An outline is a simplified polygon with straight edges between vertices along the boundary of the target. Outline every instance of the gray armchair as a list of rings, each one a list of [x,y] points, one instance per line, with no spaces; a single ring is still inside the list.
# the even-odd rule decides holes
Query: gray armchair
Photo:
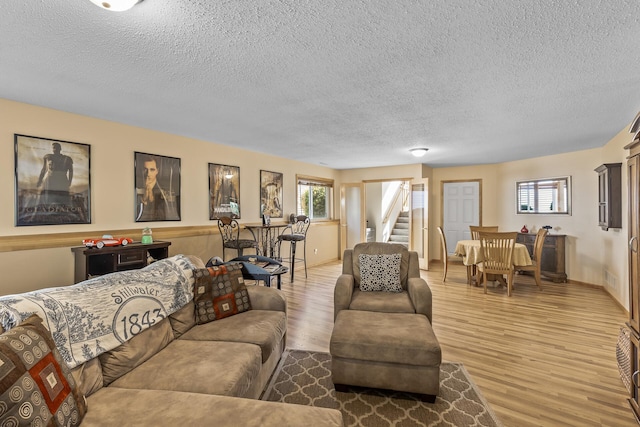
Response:
[[[373,242],[357,244],[353,249],[348,249],[344,252],[342,273],[337,280],[334,292],[334,321],[341,310],[354,310],[393,313],[416,313],[425,315],[431,323],[432,319],[432,293],[425,280],[420,277],[418,257],[416,252],[407,250],[403,245],[388,243]],[[380,255],[401,253],[400,276],[402,292],[370,291],[360,291],[361,273],[359,259],[360,254]]]

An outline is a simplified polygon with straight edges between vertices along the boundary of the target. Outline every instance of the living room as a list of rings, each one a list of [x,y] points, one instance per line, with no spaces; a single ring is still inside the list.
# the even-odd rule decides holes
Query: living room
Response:
[[[482,223],[499,225],[503,230],[519,230],[524,225],[533,230],[546,225],[552,225],[551,233],[567,234],[566,267],[569,282],[601,286],[624,308],[628,308],[626,250],[626,215],[621,229],[600,230],[597,223],[597,173],[593,170],[602,163],[624,162],[628,153],[622,148],[631,141],[627,126],[600,148],[498,164],[443,168],[434,168],[421,164],[339,170],[184,137],[135,127],[7,100],[0,100],[0,111],[5,119],[0,130],[5,142],[5,153],[0,163],[7,176],[0,183],[4,194],[14,194],[13,172],[14,168],[13,143],[15,133],[91,144],[92,224],[15,227],[15,212],[13,204],[7,202],[0,210],[0,265],[8,281],[3,285],[5,294],[28,291],[44,286],[61,286],[73,283],[73,259],[70,247],[79,245],[83,238],[124,233],[139,241],[143,226],[152,225],[155,240],[171,240],[170,254],[189,253],[205,258],[222,254],[215,221],[208,220],[208,187],[207,162],[240,166],[242,223],[260,222],[258,185],[260,169],[283,172],[283,212],[295,212],[296,174],[333,179],[336,190],[342,184],[378,179],[411,178],[429,178],[430,230],[441,224],[441,181],[482,179]],[[134,223],[134,155],[136,151],[182,158],[182,219],[178,222]],[[515,213],[515,181],[543,177],[572,176],[572,216],[519,215]],[[307,263],[312,266],[339,259],[339,191],[335,191],[333,220],[314,222],[309,232],[310,249]],[[429,259],[440,260],[438,235],[429,233]],[[37,258],[39,268],[25,275],[24,268]],[[626,188],[627,175],[622,173],[622,188]],[[627,200],[622,196],[622,211],[626,212]]]

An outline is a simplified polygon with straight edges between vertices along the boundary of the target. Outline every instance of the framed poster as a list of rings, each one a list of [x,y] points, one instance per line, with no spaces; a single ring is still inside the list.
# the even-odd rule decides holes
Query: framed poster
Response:
[[[240,218],[240,167],[209,163],[209,191],[210,201],[209,205],[210,211],[210,220],[214,220],[223,217]]]
[[[160,221],[180,221],[180,159],[176,158],[138,152],[134,152],[135,182],[135,222]]]
[[[14,138],[15,160],[15,226],[75,224],[91,224],[90,177],[90,145],[72,142],[15,134]]]
[[[282,206],[283,188],[283,174],[281,173],[262,170],[260,172],[260,216],[262,217],[266,215],[271,218],[282,218],[283,216]]]

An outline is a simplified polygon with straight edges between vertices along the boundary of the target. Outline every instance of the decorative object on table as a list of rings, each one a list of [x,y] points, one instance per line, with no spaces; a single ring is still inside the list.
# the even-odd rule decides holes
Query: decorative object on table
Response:
[[[15,226],[75,224],[91,224],[90,206],[90,145],[38,137],[14,134],[15,164]]]
[[[82,244],[87,247],[95,247],[100,249],[106,246],[125,246],[134,241],[130,238],[124,237],[116,238],[111,235],[104,235],[100,238],[94,239],[83,239]]]
[[[291,213],[289,216],[289,223],[292,224],[296,222],[296,217],[295,213]]]
[[[281,173],[262,170],[260,172],[260,215],[268,215],[274,218],[282,218],[283,216],[282,204],[283,194],[283,174]]]
[[[549,225],[546,225],[542,227],[542,228],[547,230],[549,233],[550,231],[553,227]]]
[[[153,243],[152,231],[149,227],[145,227],[142,231],[141,243],[145,244],[149,244]]]
[[[270,226],[271,222],[271,218],[270,215],[263,214],[262,217],[262,224],[265,226]]]
[[[223,216],[239,219],[241,217],[240,210],[240,168],[237,166],[232,166],[219,164],[209,163],[209,200],[210,220],[218,219]]]
[[[520,231],[522,233],[529,233],[529,231],[525,224]]]
[[[176,158],[138,152],[134,152],[135,184],[135,222],[156,221],[177,221],[181,220],[180,211],[180,178],[181,174],[180,159]]]

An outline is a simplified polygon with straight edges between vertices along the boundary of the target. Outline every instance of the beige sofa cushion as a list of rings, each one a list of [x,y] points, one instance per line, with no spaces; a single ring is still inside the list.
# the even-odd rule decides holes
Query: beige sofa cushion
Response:
[[[123,375],[135,368],[150,358],[164,348],[174,339],[173,333],[169,319],[165,318],[160,322],[112,350],[101,354],[99,358],[102,368],[104,385],[106,386]]]
[[[261,351],[261,361],[265,362],[269,357],[278,343],[284,336],[287,326],[285,313],[281,311],[259,310],[252,310],[247,312],[205,324],[195,326],[181,336],[180,340],[213,341],[223,341],[249,343],[258,345]]]
[[[314,407],[304,405],[288,404],[210,395],[159,390],[133,390],[111,387],[107,387],[88,398],[89,410],[82,423],[82,427],[143,426],[164,427],[186,426],[246,427],[293,426],[336,427],[343,426],[342,416],[339,410]]]
[[[103,381],[102,370],[99,358],[96,357],[72,369],[71,373],[74,377],[79,388],[79,392],[85,396],[89,396],[98,390],[103,387]]]
[[[364,292],[354,287],[352,294],[352,298],[348,309],[355,310],[394,313],[415,313],[416,311],[409,295],[407,292],[395,293],[383,291]]]
[[[183,334],[196,325],[195,316],[195,307],[193,301],[187,303],[184,307],[170,315],[169,318],[174,335],[175,338],[179,338]]]
[[[213,341],[212,342],[194,341],[180,339],[174,341],[165,348],[144,363],[112,383],[110,387],[141,389],[169,390],[243,397],[260,371],[262,365],[259,346],[251,344]]]

